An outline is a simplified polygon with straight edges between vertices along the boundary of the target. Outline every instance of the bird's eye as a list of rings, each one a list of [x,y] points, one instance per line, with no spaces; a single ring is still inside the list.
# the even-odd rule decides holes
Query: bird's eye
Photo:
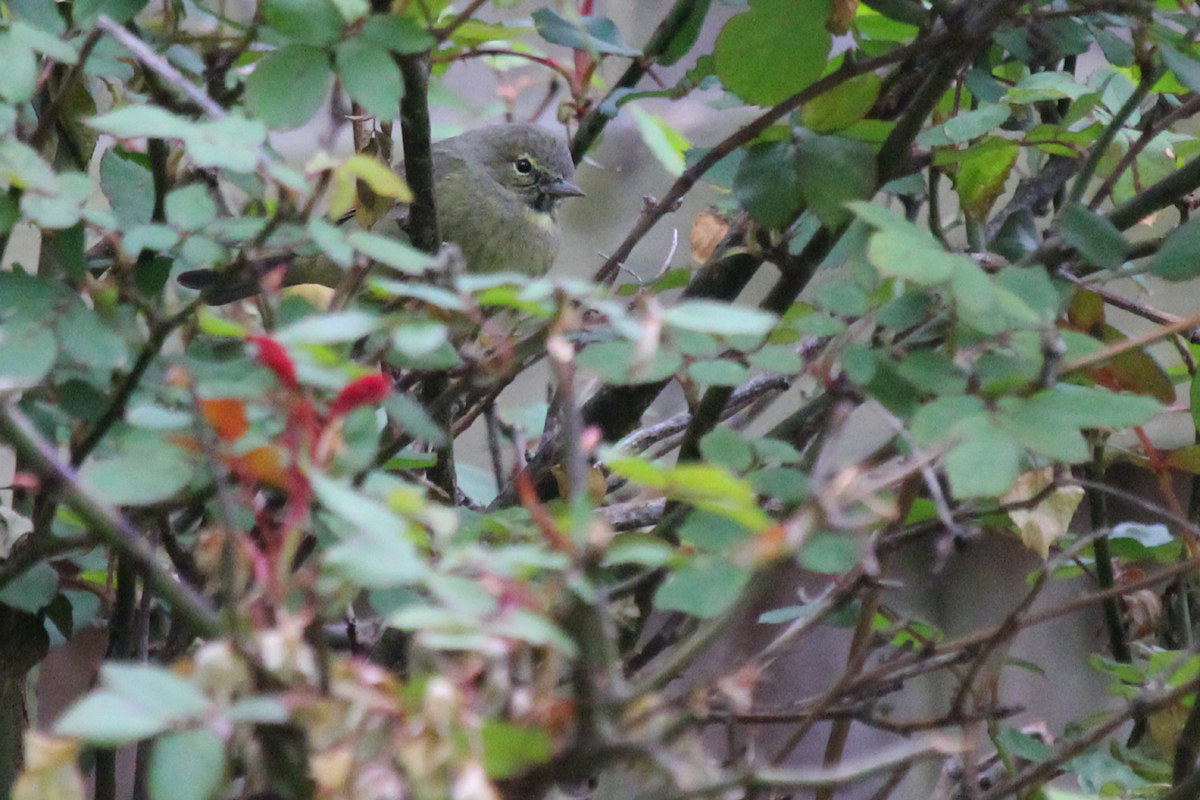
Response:
[[[519,158],[514,164],[516,171],[521,174],[528,174],[532,171],[533,166],[529,159],[525,158]]]

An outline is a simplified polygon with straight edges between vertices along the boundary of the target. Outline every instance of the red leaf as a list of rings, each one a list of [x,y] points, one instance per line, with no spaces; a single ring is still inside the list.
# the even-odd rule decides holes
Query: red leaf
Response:
[[[298,387],[298,383],[294,363],[284,347],[274,340],[266,336],[251,336],[247,339],[257,346],[257,360],[269,369],[274,372],[280,382],[289,389],[294,389]]]
[[[364,376],[353,381],[343,388],[330,407],[329,413],[331,417],[336,417],[347,413],[361,406],[377,404],[385,399],[391,387],[391,380],[383,374],[372,374]]]

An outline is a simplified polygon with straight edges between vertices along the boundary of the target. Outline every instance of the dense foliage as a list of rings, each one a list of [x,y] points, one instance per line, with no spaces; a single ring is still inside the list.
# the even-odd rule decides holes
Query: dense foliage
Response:
[[[1190,219],[1200,181],[1198,7],[1181,0],[675,0],[640,48],[591,0],[546,5],[499,0],[263,0],[250,8],[178,0],[7,0],[0,26],[0,250],[0,438],[17,458],[0,530],[0,788],[23,800],[119,795],[196,800],[214,797],[530,799],[620,773],[619,794],[651,798],[929,794],[926,761],[963,797],[1197,796],[1200,723],[1196,634],[1200,444],[1177,424],[1196,397],[1196,314],[1180,319],[1155,307],[1200,276],[1200,221]],[[676,180],[657,199],[609,198],[641,212],[592,279],[460,274],[422,199],[412,205],[406,242],[336,222],[350,208],[365,217],[430,194],[430,103],[452,62],[502,77],[556,109],[579,163],[616,118],[628,116]],[[925,581],[941,581],[944,555],[983,536],[1017,535],[1042,559],[996,625],[953,638],[890,604],[897,554],[932,543]],[[1098,607],[1105,616],[1091,666],[1111,678],[1114,696],[1065,729],[1035,736],[1012,725],[1003,676],[1038,665],[1004,662],[1008,645],[1024,628]],[[107,657],[94,688],[52,721],[28,699],[46,653],[96,626],[106,630]],[[702,180],[725,190],[723,205],[690,221],[693,248],[659,273],[632,279],[635,247]],[[849,655],[820,693],[764,706],[757,689],[787,683],[776,663],[843,630]],[[648,102],[740,107],[749,121],[725,139],[694,148]],[[197,268],[261,272],[256,300],[212,308],[174,278]],[[324,116],[353,134],[352,155],[322,140],[301,168],[283,159],[273,135]],[[950,688],[926,717],[892,711],[916,678],[935,674]],[[506,396],[508,419],[494,411],[513,379],[544,363],[551,399]],[[289,268],[316,260],[333,270],[327,290],[280,288]],[[775,608],[765,598],[802,571],[821,590]],[[455,459],[453,438],[487,422],[489,454]],[[847,737],[860,724],[891,734],[893,745],[851,752]],[[647,413],[668,387],[680,386],[688,410],[665,420]],[[713,645],[743,627],[762,631],[760,647],[719,651]],[[1082,588],[1068,603],[1034,606],[1049,586],[1069,578]],[[1115,466],[1150,477],[1141,496],[1108,479]],[[804,738],[822,736],[823,764],[788,758]],[[1142,505],[1150,523],[1108,513],[1110,495]],[[752,746],[765,726],[784,731],[776,747]],[[125,770],[115,753],[135,744],[138,758]]]

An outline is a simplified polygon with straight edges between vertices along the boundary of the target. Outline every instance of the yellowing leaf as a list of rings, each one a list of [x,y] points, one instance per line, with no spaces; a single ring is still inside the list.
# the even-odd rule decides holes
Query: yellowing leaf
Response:
[[[1084,490],[1076,485],[1057,488],[1033,508],[1012,510],[1009,514],[1022,541],[1044,559],[1048,558],[1050,545],[1067,532],[1068,526],[1084,494]],[[1048,486],[1053,481],[1053,469],[1047,468],[1024,473],[1019,476],[1002,500],[1006,503],[1016,503],[1031,499]]]
[[[401,202],[412,202],[414,196],[405,181],[388,166],[365,155],[359,154],[349,158],[342,167],[344,171],[362,180],[377,194],[395,199]]]
[[[84,781],[77,765],[77,756],[82,743],[78,740],[51,736],[35,732],[28,732],[25,737],[25,761],[24,770],[13,787],[12,800],[83,800],[86,796]]]

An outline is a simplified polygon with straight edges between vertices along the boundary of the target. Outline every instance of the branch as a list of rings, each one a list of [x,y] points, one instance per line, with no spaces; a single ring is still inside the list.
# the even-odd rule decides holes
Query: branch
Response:
[[[1081,202],[1086,189],[1101,161],[1120,129],[1139,106],[1157,80],[1161,73],[1158,68],[1144,68],[1138,85],[1112,119],[1092,148],[1072,187],[1068,197],[1068,204],[1076,204]]]
[[[594,275],[593,281],[607,283],[615,279],[620,266],[626,261],[634,248],[662,217],[676,208],[677,204],[704,174],[736,149],[752,141],[769,127],[808,101],[856,76],[902,61],[915,54],[935,50],[951,40],[950,34],[942,33],[897,49],[878,57],[855,63],[846,63],[837,71],[811,84],[806,88],[765,112],[711,149],[691,167],[684,171],[659,201],[645,211],[625,239]]]
[[[39,151],[53,127],[71,91],[83,72],[84,66],[103,31],[97,28],[89,33],[80,49],[77,61],[66,75],[48,106],[40,113],[37,126],[29,141],[31,147]]]
[[[96,21],[96,27],[105,31],[136,56],[143,65],[154,72],[198,105],[203,111],[214,119],[222,119],[227,115],[225,110],[203,91],[192,83],[174,67],[151,49],[142,41],[106,15],[100,14]]]
[[[58,462],[52,446],[13,402],[0,404],[0,436],[47,485],[56,489],[92,532],[132,563],[154,591],[167,601],[198,634],[205,637],[216,637],[221,631],[218,620],[206,599],[189,586],[178,581],[161,565],[138,531],[115,509],[90,495],[72,468]]]
[[[1128,229],[1145,218],[1171,205],[1184,196],[1200,187],[1200,156],[1197,156],[1178,170],[1112,210],[1107,217],[1120,230]]]
[[[440,28],[430,30],[430,32],[440,43],[449,38],[458,28],[469,20],[487,0],[471,0],[467,7],[446,25]]]
[[[800,790],[830,789],[863,780],[922,760],[941,759],[965,749],[962,739],[938,733],[929,735],[882,750],[871,758],[865,758],[830,769],[780,769],[764,768],[739,777],[734,777],[705,786],[665,793],[658,791],[639,796],[636,800],[686,800],[690,798],[724,795],[735,789],[748,789],[751,797],[760,792],[769,795],[794,793]]]
[[[671,46],[679,35],[690,28],[693,17],[698,11],[705,15],[710,0],[676,0],[675,4],[659,24],[643,49],[643,54],[631,64],[613,86],[603,100],[592,108],[583,118],[571,146],[572,159],[578,164],[597,139],[611,117],[602,111],[618,92],[634,87],[646,73],[649,64],[658,60]],[[700,23],[693,23],[697,29]]]

